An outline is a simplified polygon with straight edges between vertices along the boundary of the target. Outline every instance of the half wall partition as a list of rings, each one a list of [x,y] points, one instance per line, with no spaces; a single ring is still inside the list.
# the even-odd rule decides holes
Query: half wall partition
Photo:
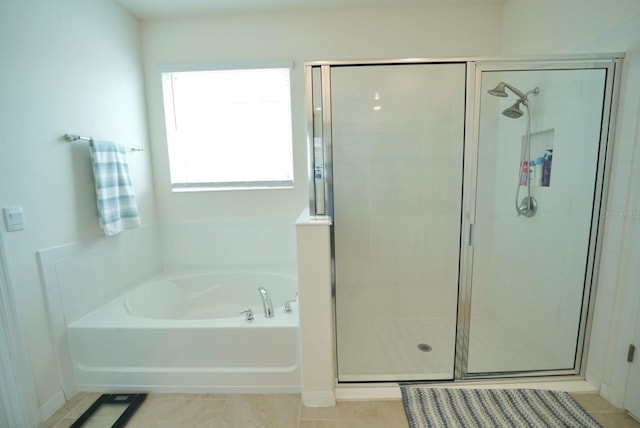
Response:
[[[310,213],[331,215],[338,382],[463,380],[474,378],[581,374],[588,335],[590,305],[598,259],[597,246],[606,191],[606,168],[615,102],[614,78],[619,69],[619,55],[547,60],[409,60],[350,62],[310,62],[306,64],[309,129],[310,177]]]

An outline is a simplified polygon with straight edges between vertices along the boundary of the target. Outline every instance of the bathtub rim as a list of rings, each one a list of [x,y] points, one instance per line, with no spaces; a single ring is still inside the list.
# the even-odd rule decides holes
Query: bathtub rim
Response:
[[[265,318],[262,307],[251,308],[254,313],[254,321],[247,321],[240,313],[237,317],[225,318],[195,319],[179,319],[145,318],[128,313],[125,308],[125,302],[128,297],[139,288],[154,282],[194,276],[222,274],[267,274],[286,277],[295,281],[297,293],[297,273],[295,269],[237,268],[219,269],[170,269],[162,271],[138,282],[105,304],[80,318],[66,325],[66,329],[87,328],[201,328],[231,327],[246,328],[282,328],[299,327],[298,302],[291,303],[292,312],[284,313],[284,305],[274,308],[275,317]]]

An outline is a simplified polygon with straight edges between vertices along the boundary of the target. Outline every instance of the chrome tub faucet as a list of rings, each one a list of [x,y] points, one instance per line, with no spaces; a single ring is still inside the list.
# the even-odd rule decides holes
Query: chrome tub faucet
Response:
[[[263,287],[259,287],[258,289],[261,295],[263,305],[264,313],[266,318],[270,318],[274,316],[274,314],[273,305],[269,294],[265,288]]]

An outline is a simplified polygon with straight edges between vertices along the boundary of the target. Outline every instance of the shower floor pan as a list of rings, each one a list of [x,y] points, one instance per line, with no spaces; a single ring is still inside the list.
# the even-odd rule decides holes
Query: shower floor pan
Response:
[[[406,381],[433,380],[453,380],[454,351],[453,340],[450,333],[453,320],[445,318],[430,318],[432,319],[382,320],[358,320],[341,323],[342,329],[338,339],[338,361],[339,381],[344,382]],[[493,365],[499,360],[502,371],[519,371],[524,367],[534,370],[542,367],[541,358],[532,350],[526,348],[520,341],[494,321],[487,318],[474,319],[474,343],[482,345],[473,347],[469,352],[474,356],[473,367],[484,367]]]

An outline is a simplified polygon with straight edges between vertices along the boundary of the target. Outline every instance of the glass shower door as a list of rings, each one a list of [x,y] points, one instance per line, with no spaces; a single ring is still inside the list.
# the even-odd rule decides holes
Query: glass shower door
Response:
[[[504,373],[571,371],[578,372],[585,328],[603,183],[611,78],[611,61],[601,66],[591,65],[581,68],[573,64],[564,70],[560,65],[540,70],[482,71],[481,78],[473,248],[472,275],[468,351],[465,374],[469,376],[486,376]]]
[[[339,66],[331,67],[331,121],[336,319],[338,379],[343,382],[363,381],[453,379],[456,325],[460,238],[466,67],[464,63],[426,64]]]

